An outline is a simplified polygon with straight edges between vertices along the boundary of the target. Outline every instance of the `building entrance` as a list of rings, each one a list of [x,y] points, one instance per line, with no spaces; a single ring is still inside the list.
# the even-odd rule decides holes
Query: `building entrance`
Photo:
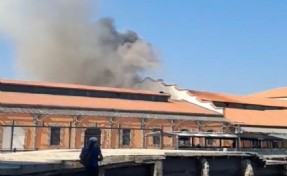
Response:
[[[97,137],[98,141],[98,144],[101,144],[101,129],[96,127],[89,127],[91,128],[87,128],[85,131],[84,143],[85,147],[88,143],[89,138],[93,137]]]

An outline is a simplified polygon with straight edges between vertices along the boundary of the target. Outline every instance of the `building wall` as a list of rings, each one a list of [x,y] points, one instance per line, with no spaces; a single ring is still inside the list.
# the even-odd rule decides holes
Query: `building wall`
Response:
[[[5,130],[10,132],[11,128],[2,125],[11,125],[14,119],[16,125],[22,126],[25,125],[24,127],[14,127],[23,129],[24,133],[23,149],[56,149],[77,148],[81,148],[84,144],[84,136],[85,128],[69,128],[69,125],[81,127],[97,127],[101,128],[101,144],[103,148],[158,148],[161,146],[153,144],[153,137],[145,137],[145,134],[151,132],[155,129],[161,129],[164,131],[178,131],[182,130],[195,131],[204,131],[211,129],[217,132],[221,130],[221,124],[208,122],[200,125],[194,121],[169,120],[155,119],[146,119],[144,120],[136,117],[130,118],[120,118],[98,117],[77,117],[77,123],[74,122],[76,117],[70,116],[39,116],[37,120],[36,120],[35,116],[28,114],[0,114],[0,126],[1,124],[0,133],[0,144],[2,149],[9,149],[10,147],[11,136],[9,134],[4,137],[3,132],[5,128],[10,128]],[[60,129],[60,145],[50,145],[51,135],[51,126],[56,127],[66,127]],[[122,130],[117,128],[132,129],[130,137],[131,141],[130,145],[126,146],[122,146]],[[164,148],[173,148],[176,146],[175,137],[163,137]],[[204,145],[204,140],[195,138],[194,143]],[[14,135],[13,143],[15,144],[20,137]],[[2,144],[4,144],[3,139],[6,139],[5,144],[6,148],[2,148]],[[12,146],[15,147],[19,149],[19,146]],[[39,126],[35,126],[36,122]],[[112,127],[116,129],[109,129]]]

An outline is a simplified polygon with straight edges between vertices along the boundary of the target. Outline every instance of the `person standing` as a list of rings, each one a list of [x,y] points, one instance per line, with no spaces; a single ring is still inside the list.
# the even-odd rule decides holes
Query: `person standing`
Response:
[[[101,152],[100,145],[99,147],[98,141],[96,137],[91,137],[88,142],[88,145],[82,149],[80,156],[80,160],[81,162],[84,166],[86,174],[86,176],[98,176],[99,174],[99,161],[101,161],[103,160],[103,156]]]

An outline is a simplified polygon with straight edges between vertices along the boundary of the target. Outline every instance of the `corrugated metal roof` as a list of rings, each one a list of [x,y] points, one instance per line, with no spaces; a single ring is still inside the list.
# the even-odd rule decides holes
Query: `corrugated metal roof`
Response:
[[[287,133],[285,134],[270,134],[270,136],[278,138],[287,140]]]
[[[246,132],[258,133],[273,134],[271,133],[280,134],[286,134],[287,136],[287,128],[270,128],[254,127],[241,127],[242,130]]]
[[[261,134],[248,133],[244,133],[239,135],[242,140],[246,139],[249,140],[255,139],[260,140],[278,140],[279,138],[266,134],[260,133]]]
[[[163,132],[163,135],[167,136],[171,136],[188,137],[198,137],[215,138],[237,138],[238,136],[234,134],[220,133],[209,133],[199,132],[195,132],[179,131],[181,132],[173,131],[167,131]],[[156,136],[160,135],[161,132],[159,131],[154,131],[156,132],[151,132],[145,135],[150,136]]]

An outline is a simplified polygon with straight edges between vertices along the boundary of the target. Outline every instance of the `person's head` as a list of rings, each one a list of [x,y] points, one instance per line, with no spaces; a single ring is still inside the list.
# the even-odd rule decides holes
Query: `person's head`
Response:
[[[90,148],[96,145],[98,141],[97,137],[91,137],[90,139],[89,137],[88,147]]]

